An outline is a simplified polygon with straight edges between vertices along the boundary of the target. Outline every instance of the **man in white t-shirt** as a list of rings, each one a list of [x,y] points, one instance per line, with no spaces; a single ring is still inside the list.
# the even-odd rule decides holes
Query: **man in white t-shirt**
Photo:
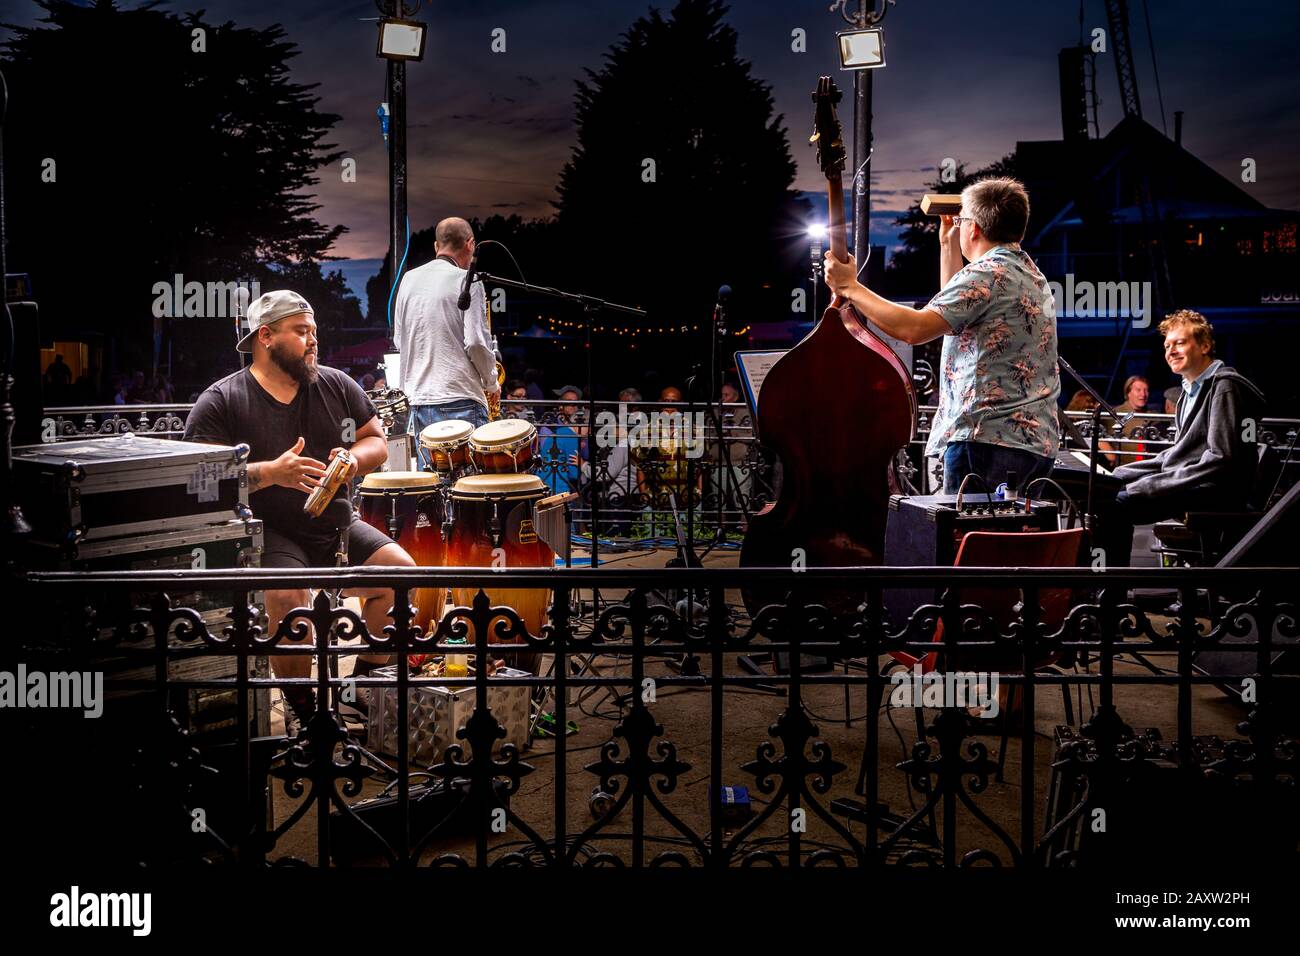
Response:
[[[403,386],[411,405],[410,428],[416,438],[431,423],[451,419],[465,420],[476,427],[488,421],[487,393],[500,394],[495,368],[495,356],[487,323],[483,283],[473,282],[469,308],[463,312],[456,301],[476,243],[469,222],[455,217],[439,221],[435,231],[435,259],[403,275],[396,295],[393,337],[402,360]],[[426,465],[424,449],[420,449],[421,465]]]

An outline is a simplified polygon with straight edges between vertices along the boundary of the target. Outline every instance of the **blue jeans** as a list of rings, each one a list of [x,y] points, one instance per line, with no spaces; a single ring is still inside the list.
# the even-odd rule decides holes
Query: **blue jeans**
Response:
[[[431,464],[426,451],[419,443],[419,437],[424,428],[434,423],[447,420],[460,420],[468,422],[476,428],[488,423],[488,414],[486,406],[470,399],[462,399],[437,404],[412,406],[409,426],[414,436],[421,470],[431,470]]]
[[[984,481],[974,480],[966,485],[967,493],[994,493],[998,485],[1006,481],[1009,472],[1015,472],[1017,488],[1022,494],[1029,482],[1037,478],[1050,475],[1054,464],[1053,459],[1023,450],[972,441],[960,441],[947,444],[943,457],[944,477],[943,494],[956,494],[962,482],[968,474],[974,474]]]

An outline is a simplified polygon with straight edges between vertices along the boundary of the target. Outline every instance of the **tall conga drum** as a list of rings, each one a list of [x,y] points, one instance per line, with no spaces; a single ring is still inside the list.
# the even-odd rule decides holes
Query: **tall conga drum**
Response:
[[[438,475],[420,471],[371,472],[363,478],[359,493],[360,518],[393,538],[421,566],[441,567],[445,564],[446,546],[443,535],[444,502],[441,489],[442,481]],[[438,624],[445,608],[445,588],[417,588],[410,591],[410,602],[416,609],[415,623],[427,633]]]
[[[457,480],[449,496],[454,525],[447,543],[447,566],[487,568],[554,567],[555,552],[538,534],[535,522],[535,505],[550,493],[543,480],[533,474],[472,474]],[[547,620],[546,612],[551,600],[551,589],[495,587],[485,590],[492,604],[511,606],[531,633],[538,636]],[[535,674],[539,653],[517,653],[511,665]],[[453,588],[452,597],[457,605],[471,606],[477,588]],[[496,640],[490,630],[488,640]]]

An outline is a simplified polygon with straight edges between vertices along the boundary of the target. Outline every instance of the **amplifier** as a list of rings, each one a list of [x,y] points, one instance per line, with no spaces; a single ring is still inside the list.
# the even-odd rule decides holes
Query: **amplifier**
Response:
[[[258,567],[263,547],[263,522],[250,518],[185,530],[83,542],[66,549],[52,542],[30,542],[25,555],[29,570],[182,572],[197,569]],[[106,682],[153,681],[156,675],[153,639],[117,643],[109,640],[131,607],[149,606],[154,593],[117,588],[81,586],[66,611],[93,606],[100,645],[87,665],[104,672]],[[172,695],[174,712],[190,732],[208,735],[235,732],[237,692],[227,687],[176,688]],[[236,675],[236,655],[214,653],[201,641],[181,641],[174,628],[168,639],[167,675],[173,681],[229,680]],[[182,575],[166,590],[175,605],[195,609],[211,634],[219,635],[230,623],[232,592],[188,590]],[[150,697],[142,686],[107,686],[108,716],[131,720],[136,710],[128,701],[148,703]],[[266,689],[253,690],[255,733],[269,733],[269,695]],[[250,659],[250,673],[267,674],[265,657]],[[83,646],[72,632],[61,637],[64,646],[75,649]],[[66,625],[70,630],[79,627],[79,614],[72,613]],[[255,605],[262,601],[261,591],[251,591],[248,600]]]
[[[890,496],[885,540],[884,565],[909,567],[953,565],[963,537],[971,531],[1018,532],[1056,531],[1058,527],[1058,507],[1053,503],[1035,501],[1028,511],[1024,499],[1004,501],[982,494],[963,494],[961,509],[956,508],[957,495]],[[897,588],[884,590],[884,600],[894,626],[901,626],[920,605],[936,602],[941,591],[936,588]]]
[[[13,482],[20,503],[33,529],[32,540],[51,542],[70,549],[85,541],[185,529],[249,517],[246,469],[248,445],[226,446],[129,435],[25,446],[13,448]]]
[[[1126,736],[1119,744],[1124,756],[1112,769],[1115,775],[1106,794],[1098,796],[1101,780],[1088,780],[1089,772],[1099,765],[1095,742],[1069,727],[1057,726],[1043,832],[1047,832],[1063,822],[1091,792],[1093,803],[1044,843],[1047,866],[1062,865],[1061,852],[1076,853],[1078,865],[1096,867],[1147,863],[1153,859],[1233,864],[1245,855],[1255,862],[1274,856],[1293,861],[1300,835],[1300,817],[1296,791],[1282,778],[1275,784],[1246,774],[1234,778],[1221,770],[1230,744],[1252,746],[1248,740],[1229,741],[1214,735],[1193,736],[1190,747],[1191,767],[1181,767],[1177,743],[1164,743],[1157,728]],[[1274,756],[1281,767],[1290,759],[1287,738],[1277,737]],[[1104,809],[1105,829],[1097,828],[1093,809]],[[1067,748],[1074,750],[1076,759],[1067,759]]]

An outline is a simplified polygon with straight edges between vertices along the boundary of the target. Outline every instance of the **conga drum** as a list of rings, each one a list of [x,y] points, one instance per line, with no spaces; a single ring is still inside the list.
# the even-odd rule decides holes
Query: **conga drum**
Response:
[[[421,566],[441,567],[445,564],[446,546],[443,535],[444,508],[440,477],[427,472],[391,471],[370,473],[364,477],[359,492],[360,518],[393,538]],[[415,622],[427,633],[440,622],[445,606],[445,589],[417,588],[410,591],[410,602],[416,609]]]
[[[467,470],[470,462],[469,441],[475,427],[471,423],[459,420],[444,420],[425,427],[419,437],[420,445],[429,461],[432,471],[448,481],[452,481]]]
[[[554,567],[555,551],[539,536],[535,523],[535,505],[550,493],[542,478],[527,474],[480,474],[462,477],[453,487],[450,495],[453,523],[447,545],[447,565],[457,567],[486,568]],[[543,588],[493,587],[485,590],[492,605],[512,606],[531,634],[540,635],[551,599],[551,590]],[[533,652],[517,653],[511,665],[535,674],[540,654]],[[471,606],[477,588],[453,588],[453,601],[458,605]],[[501,556],[494,565],[494,553]],[[489,640],[496,640],[490,629]]]
[[[501,419],[478,427],[473,432],[469,440],[470,459],[478,472],[484,474],[521,474],[529,471],[536,454],[537,430],[533,423],[520,419]]]

